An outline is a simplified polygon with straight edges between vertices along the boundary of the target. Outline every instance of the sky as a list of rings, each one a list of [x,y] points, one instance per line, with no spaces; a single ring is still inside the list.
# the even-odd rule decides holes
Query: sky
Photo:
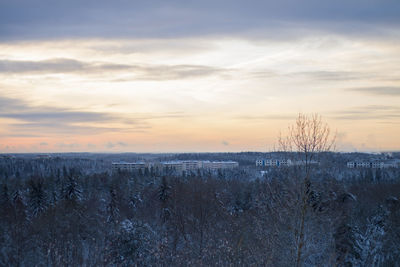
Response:
[[[277,149],[277,136],[294,122],[299,113],[309,114],[318,113],[336,134],[336,150],[341,151],[379,151],[400,150],[400,0],[347,0],[325,1],[316,0],[246,1],[233,0],[173,1],[131,1],[125,0],[105,1],[0,0],[0,153],[97,152],[182,152],[269,151]]]

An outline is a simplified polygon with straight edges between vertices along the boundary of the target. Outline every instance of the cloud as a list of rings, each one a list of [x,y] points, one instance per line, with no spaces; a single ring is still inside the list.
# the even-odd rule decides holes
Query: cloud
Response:
[[[35,72],[48,72],[49,70],[53,72],[69,72],[74,71],[81,70],[85,68],[85,64],[79,61],[70,59],[49,59],[51,60],[37,61],[22,61],[4,60],[0,60],[0,72],[5,73],[12,73]]]
[[[355,80],[364,79],[370,77],[370,76],[363,73],[358,72],[342,71],[306,71],[308,72],[303,72],[289,73],[288,76],[304,76],[309,77],[313,79],[325,81],[344,81]]]
[[[256,31],[272,31],[276,34],[280,34],[282,27],[291,28],[295,25],[307,25],[314,28],[340,28],[336,31],[353,32],[360,32],[360,29],[372,31],[371,24],[381,24],[383,28],[390,26],[394,28],[399,25],[398,11],[400,7],[399,1],[393,0],[374,0],[370,1],[360,0],[348,1],[344,0],[330,1],[308,0],[290,0],[274,1],[256,0],[249,2],[238,0],[222,0],[217,2],[212,0],[196,1],[132,1],[118,0],[80,1],[76,0],[60,1],[56,5],[50,0],[20,0],[3,2],[0,11],[0,39],[32,39],[106,37],[132,37],[139,38],[160,36],[165,38],[202,35],[241,34]],[[347,27],[337,26],[341,22]],[[362,29],[358,24],[365,25]]]
[[[158,81],[167,80],[175,80],[191,78],[202,77],[221,73],[226,70],[221,69],[207,66],[195,65],[173,65],[169,66],[165,65],[163,66],[157,66],[137,67],[136,69],[143,74],[141,74],[135,79],[144,80],[160,80]]]
[[[0,136],[5,137],[17,137],[30,138],[34,137],[33,138],[39,137],[41,136],[37,134],[25,133],[21,133],[7,132],[3,132],[5,133],[1,133]]]
[[[103,122],[115,120],[117,116],[106,113],[79,111],[70,109],[45,106],[34,106],[21,100],[10,98],[0,97],[0,118],[9,118],[18,120],[24,122],[24,126],[28,126],[35,127],[36,125],[43,126],[59,126],[63,124],[68,124],[90,122]]]
[[[240,116],[235,117],[235,119],[242,120],[247,120],[245,121],[252,120],[293,120],[295,119],[297,115],[295,114],[291,115],[258,115],[256,116],[252,115]]]
[[[6,124],[10,134],[15,136],[15,133],[22,137],[27,135],[44,136],[51,134],[90,134],[115,131],[123,132],[138,131],[144,131],[151,126],[145,121],[145,117],[138,119],[127,118],[123,115],[98,112],[85,111],[47,106],[36,106],[24,101],[16,99],[4,97],[0,97],[0,118],[14,119],[16,122]],[[119,128],[106,126],[111,122],[118,122],[124,125]]]
[[[192,54],[200,52],[213,50],[218,48],[218,46],[205,40],[204,41],[197,39],[185,39],[184,41],[181,39],[165,39],[153,38],[151,39],[129,39],[110,41],[110,40],[88,45],[88,49],[89,49],[96,53],[115,54],[129,55],[136,54],[146,54],[154,52],[162,52],[170,54]]]
[[[104,127],[99,127],[80,125],[74,125],[67,122],[62,122],[55,124],[37,122],[35,123],[13,123],[8,125],[9,129],[12,131],[32,133],[37,133],[36,136],[61,135],[89,135],[102,133],[107,132],[122,132],[126,131],[133,132],[141,132],[145,129],[126,128]]]
[[[123,80],[117,80],[115,81],[138,80],[156,80],[160,81],[165,80],[174,80],[201,77],[227,72],[228,70],[207,66],[199,65],[192,65],[188,64],[184,65],[154,65],[142,64],[134,65],[97,62],[86,62],[70,59],[55,58],[53,59],[38,61],[27,61],[5,60],[0,60],[0,73],[6,73],[4,74],[15,73],[13,74],[24,73],[40,74],[47,73],[94,73],[114,71],[124,71],[130,75],[130,77]]]
[[[116,143],[111,142],[107,142],[105,145],[106,148],[110,149],[118,147],[126,147],[130,145],[124,142],[120,141],[118,142],[114,142]]]
[[[359,92],[364,94],[382,96],[400,96],[400,87],[388,86],[382,86],[380,87],[369,87],[351,88],[346,90],[350,91]]]
[[[137,66],[99,62],[87,62],[79,61],[74,59],[60,58],[54,58],[52,59],[37,61],[6,60],[0,60],[0,72],[5,73],[61,73],[76,72],[111,71],[126,70],[138,68]]]
[[[400,120],[400,107],[395,106],[383,105],[366,105],[368,106],[363,106],[340,111],[334,112],[333,118],[343,120]]]
[[[96,145],[91,143],[88,143],[87,146],[90,150],[91,149],[96,148]]]
[[[124,142],[121,142],[121,141],[117,143],[119,146],[123,146],[124,147],[128,146],[128,144]]]
[[[78,143],[59,143],[55,144],[55,147],[57,148],[66,149],[64,148],[70,149],[79,148],[81,145]]]

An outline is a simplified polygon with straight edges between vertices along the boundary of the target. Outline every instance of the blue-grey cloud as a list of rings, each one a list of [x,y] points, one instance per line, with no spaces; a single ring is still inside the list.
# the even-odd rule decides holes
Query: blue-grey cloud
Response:
[[[71,124],[67,121],[63,121],[59,123],[43,123],[39,121],[34,123],[14,123],[8,124],[8,128],[13,132],[32,133],[36,133],[37,136],[42,136],[57,135],[61,136],[66,135],[90,135],[102,133],[107,132],[120,132],[129,131],[142,132],[147,128],[142,129],[134,127],[128,128],[123,128],[109,127],[105,126],[97,127],[81,125],[77,125]]]
[[[130,65],[95,62],[85,62],[71,59],[57,58],[59,59],[54,59],[38,61],[26,61],[4,60],[0,60],[0,73],[10,74],[11,73],[37,73],[41,74],[46,73],[64,73],[77,72],[86,73],[95,72],[97,73],[107,71],[122,71],[131,72],[132,76],[122,80],[114,80],[117,81],[145,80],[161,81],[166,80],[173,80],[193,78],[206,76],[228,72],[228,70],[208,66],[184,64],[180,65],[150,65],[146,64]]]
[[[348,91],[352,91],[370,95],[391,96],[400,96],[400,87],[390,86],[381,86],[379,87],[368,87],[352,88],[348,89]]]
[[[382,105],[368,105],[366,106],[356,107],[345,110],[337,111],[333,113],[332,117],[336,119],[345,120],[369,120],[392,121],[396,121],[400,120],[400,107],[396,106]]]
[[[118,142],[114,142],[116,143],[111,142],[107,142],[105,145],[106,148],[111,149],[117,147],[126,147],[130,145],[124,142],[120,141]]]
[[[121,115],[97,112],[82,111],[70,109],[47,106],[36,106],[21,100],[10,98],[0,96],[0,118],[15,119],[16,123],[8,123],[6,128],[10,129],[12,135],[16,133],[23,136],[28,135],[44,136],[54,134],[92,134],[116,131],[122,132],[129,131],[144,131],[150,127],[150,124],[145,121],[145,118],[137,119],[129,119]],[[118,128],[106,126],[111,122],[119,122],[125,125],[123,128]],[[90,123],[96,123],[96,126],[89,126]]]
[[[51,70],[54,72],[68,72],[73,71],[80,70],[84,68],[84,64],[78,61],[69,59],[52,59],[54,60],[36,61],[22,61],[4,60],[0,60],[0,72],[7,73],[33,72],[41,72]]]
[[[209,51],[213,49],[217,49],[218,46],[209,42],[205,41],[203,42],[197,39],[193,40],[186,39],[184,42],[180,39],[144,39],[126,40],[126,38],[123,42],[101,43],[103,42],[88,44],[87,48],[92,50],[97,53],[116,54],[132,55],[133,54],[143,54],[162,51],[169,54],[190,54],[197,53],[203,51]]]
[[[91,149],[96,148],[96,145],[91,143],[89,143],[88,142],[87,147]]]
[[[67,149],[75,149],[80,147],[81,145],[77,143],[58,143],[54,145],[56,148]]]
[[[85,71],[107,71],[127,69],[133,68],[133,66],[125,65],[121,64],[103,63],[92,63],[84,62],[72,59],[60,58],[56,58],[52,59],[39,61],[29,61],[7,60],[0,60],[0,72],[5,73],[23,73],[27,72],[32,73],[41,73],[46,72],[59,73]]]
[[[398,25],[400,20],[398,13],[400,9],[400,2],[396,0],[355,0],[349,1],[343,0],[331,1],[309,0],[283,0],[279,1],[263,0],[243,1],[239,0],[169,1],[154,0],[146,1],[129,1],[123,0],[109,1],[105,0],[91,1],[81,1],[77,0],[61,1],[40,0],[36,1],[24,0],[2,1],[0,11],[0,39],[19,39],[73,37],[170,37],[194,35],[236,33],[257,30],[276,29],[277,24],[290,26],[303,24],[314,25],[313,27],[330,27],[326,25],[344,22],[347,26],[339,30],[359,32],[358,24],[369,24]],[[364,29],[374,28],[370,26]]]

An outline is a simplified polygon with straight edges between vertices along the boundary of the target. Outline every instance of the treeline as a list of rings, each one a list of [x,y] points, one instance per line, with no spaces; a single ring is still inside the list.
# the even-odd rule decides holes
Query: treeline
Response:
[[[89,174],[76,169],[61,168],[48,175],[41,174],[25,176],[23,172],[17,177],[2,178],[0,192],[1,209],[0,222],[0,266],[293,266],[297,264],[299,246],[301,250],[301,266],[398,266],[400,261],[400,177],[389,180],[363,179],[338,181],[332,177],[321,177],[325,173],[319,170],[305,185],[301,178],[302,170],[292,168],[269,173],[267,178],[258,180],[224,175],[212,176],[201,172],[186,176],[157,176],[149,174],[113,173],[109,172]],[[306,210],[302,204],[306,200]]]

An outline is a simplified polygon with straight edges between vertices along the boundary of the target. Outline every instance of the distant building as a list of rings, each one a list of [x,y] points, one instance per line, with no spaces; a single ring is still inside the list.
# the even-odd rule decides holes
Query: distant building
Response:
[[[356,167],[356,163],[354,162],[347,162],[347,167],[350,168],[355,168]]]
[[[289,166],[292,165],[292,161],[289,159],[260,159],[256,161],[256,166],[269,167]]]
[[[130,163],[126,162],[119,162],[117,163],[112,163],[112,170],[115,171],[117,170],[128,171],[140,170],[141,169],[143,170],[149,166],[144,162],[134,162]]]
[[[185,171],[192,171],[197,170],[203,167],[202,161],[198,161],[192,160],[194,161],[182,161],[182,170]]]
[[[122,170],[129,171],[138,170],[142,169],[142,170],[150,168],[155,166],[160,167],[165,171],[168,170],[173,170],[179,172],[186,172],[195,171],[201,169],[211,170],[212,171],[226,169],[233,169],[239,167],[239,163],[234,161],[210,161],[188,160],[177,160],[173,161],[166,161],[158,163],[150,162],[134,162],[130,163],[126,162],[112,163],[112,170]]]
[[[256,161],[256,166],[259,167],[278,167],[297,166],[304,165],[307,163],[304,161],[293,161],[289,159],[259,159],[257,160]],[[319,162],[315,161],[308,161],[308,164],[319,164]]]
[[[347,162],[347,167],[350,168],[375,168],[373,169],[382,168],[399,168],[400,166],[400,161],[398,160],[394,160],[390,161],[357,161]]]
[[[212,170],[229,169],[233,169],[239,167],[239,163],[234,161],[203,161],[202,164],[203,165],[202,167],[203,169]]]
[[[384,163],[384,168],[400,168],[400,160],[390,160],[392,161],[388,161]]]
[[[51,157],[51,155],[47,154],[40,154],[36,156],[36,159],[50,159]]]
[[[182,172],[183,171],[185,167],[183,163],[180,161],[170,161],[166,162],[162,162],[161,164],[163,168],[163,170],[173,170],[178,172]]]

